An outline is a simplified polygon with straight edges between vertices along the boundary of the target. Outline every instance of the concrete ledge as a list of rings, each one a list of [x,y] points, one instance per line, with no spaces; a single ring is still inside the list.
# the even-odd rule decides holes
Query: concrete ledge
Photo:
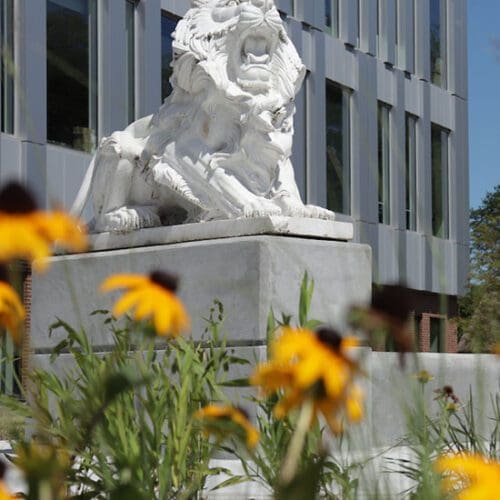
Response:
[[[273,235],[306,237],[321,239],[347,241],[353,239],[353,224],[346,222],[330,221],[318,219],[282,217],[280,216],[271,216],[266,217],[215,221],[144,229],[127,233],[101,233],[89,236],[92,250],[100,250],[139,247],[195,241],[258,235]]]

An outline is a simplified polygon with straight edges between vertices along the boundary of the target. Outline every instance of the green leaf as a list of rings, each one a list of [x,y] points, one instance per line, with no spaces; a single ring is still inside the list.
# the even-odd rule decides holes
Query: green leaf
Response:
[[[220,385],[224,387],[248,387],[251,385],[248,378],[240,378],[238,379],[234,379],[222,382],[218,385]]]
[[[324,463],[324,457],[316,462],[308,464],[303,470],[296,474],[294,478],[286,485],[278,484],[276,489],[275,500],[301,500],[310,499],[312,500],[318,497],[322,470]]]

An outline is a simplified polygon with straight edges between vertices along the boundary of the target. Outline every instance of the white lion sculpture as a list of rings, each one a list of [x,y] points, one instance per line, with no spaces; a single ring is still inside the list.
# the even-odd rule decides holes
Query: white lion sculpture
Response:
[[[285,30],[273,0],[193,0],[192,7],[177,25],[173,42],[174,58],[171,82],[173,91],[156,114],[138,120],[124,130],[103,139],[86,175],[72,210],[73,214],[80,215],[91,193],[94,213],[91,227],[94,232],[123,231],[155,226],[222,219],[276,215],[333,219],[335,214],[322,208],[303,204],[296,185],[290,157],[292,150],[294,99],[303,81],[305,69]]]

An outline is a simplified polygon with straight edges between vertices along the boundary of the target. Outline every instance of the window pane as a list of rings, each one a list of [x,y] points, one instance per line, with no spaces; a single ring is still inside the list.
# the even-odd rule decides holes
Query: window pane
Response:
[[[0,0],[0,19],[1,41],[2,52],[1,59],[1,103],[2,107],[1,120],[1,131],[7,133],[14,134],[14,81],[13,77],[14,73],[14,53],[13,14],[13,0]]]
[[[350,134],[349,111],[349,92],[330,82],[326,83],[326,134],[327,156],[327,207],[336,212],[350,214]]]
[[[96,86],[96,46],[97,48],[95,0],[47,0],[47,132],[49,141],[90,152],[94,149],[96,140],[96,123],[97,109]]]
[[[390,161],[389,157],[390,147],[389,116],[390,110],[388,106],[379,102],[378,109],[378,199],[379,223],[390,224],[390,192],[389,179]]]
[[[416,231],[416,124],[417,118],[407,113],[406,118],[406,202],[406,229]]]
[[[430,317],[430,352],[443,352],[444,350],[445,319],[443,318]]]
[[[161,47],[162,51],[162,80],[161,84],[162,88],[162,100],[169,96],[172,91],[172,87],[169,80],[172,74],[171,62],[173,61],[172,35],[175,29],[178,19],[172,15],[162,10],[161,25],[161,37],[162,43]]]
[[[127,52],[126,56],[127,94],[127,99],[126,103],[127,109],[127,119],[129,124],[135,120],[135,8],[136,4],[135,0],[127,0],[125,5],[126,9],[126,20],[125,24],[126,30],[126,34]]]
[[[444,0],[430,0],[430,47],[431,69],[431,82],[440,86],[446,86],[446,8]]]
[[[431,128],[432,166],[432,227],[434,235],[443,238],[448,238],[448,134],[445,130],[433,124]]]
[[[325,0],[325,25],[328,29],[327,30],[332,36],[337,37],[339,36],[339,0]]]

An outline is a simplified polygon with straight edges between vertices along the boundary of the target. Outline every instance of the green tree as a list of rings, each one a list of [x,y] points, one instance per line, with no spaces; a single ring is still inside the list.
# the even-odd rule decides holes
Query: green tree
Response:
[[[470,221],[470,235],[471,249],[470,262],[471,268],[467,295],[460,300],[460,328],[462,335],[459,347],[463,351],[487,352],[491,351],[492,347],[500,342],[500,210],[500,184],[495,186],[492,192],[487,193],[480,206],[476,209],[471,210]]]

